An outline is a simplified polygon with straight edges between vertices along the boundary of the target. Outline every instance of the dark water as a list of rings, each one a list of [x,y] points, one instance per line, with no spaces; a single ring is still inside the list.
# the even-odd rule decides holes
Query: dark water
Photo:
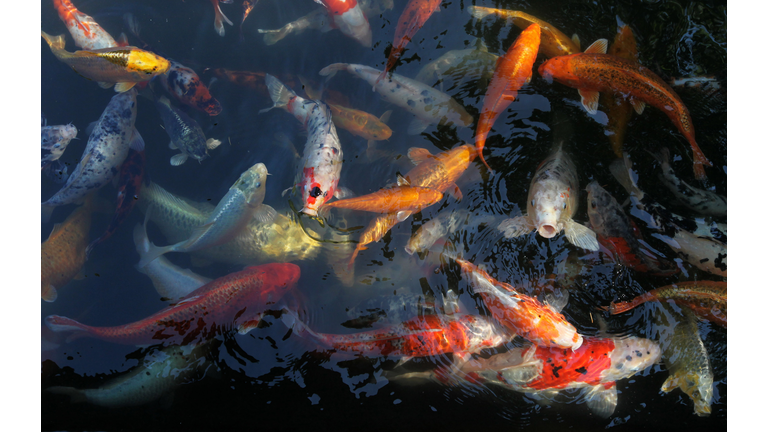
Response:
[[[696,417],[690,398],[679,390],[666,394],[659,389],[669,374],[662,363],[618,383],[619,403],[610,419],[596,418],[572,390],[550,405],[541,405],[522,394],[495,387],[447,387],[423,380],[399,381],[388,378],[398,358],[357,358],[328,353],[295,336],[275,316],[267,316],[262,326],[246,335],[220,335],[206,355],[206,368],[157,401],[138,407],[109,408],[73,403],[65,396],[42,392],[42,425],[44,430],[204,430],[288,428],[388,430],[415,429],[476,430],[495,427],[528,430],[593,430],[617,427],[624,430],[724,430],[727,416],[726,330],[704,321],[698,326],[714,372],[715,388],[710,417]],[[357,258],[353,286],[341,284],[328,260],[329,249],[322,249],[311,259],[295,261],[302,273],[299,285],[309,326],[325,333],[354,332],[342,324],[364,309],[386,309],[391,324],[420,313],[413,299],[433,301],[452,288],[471,311],[488,314],[456,267],[439,260],[440,246],[423,258],[402,251],[410,235],[437,213],[466,208],[476,215],[515,216],[523,212],[531,177],[552,148],[555,112],[567,117],[572,133],[566,144],[576,163],[582,188],[595,179],[622,203],[627,194],[607,170],[614,157],[598,116],[586,115],[575,90],[559,84],[548,84],[535,72],[531,82],[495,124],[484,153],[495,172],[490,173],[476,160],[459,180],[463,201],[448,198],[401,223]],[[404,1],[397,1],[394,9],[370,18],[374,48],[365,48],[340,33],[309,30],[266,47],[256,29],[275,29],[320,7],[311,1],[261,0],[243,26],[244,42],[238,42],[239,1],[221,8],[236,25],[227,27],[223,39],[213,31],[213,9],[207,0],[74,3],[97,20],[114,37],[122,31],[122,14],[132,12],[141,21],[141,38],[159,52],[195,69],[207,83],[206,67],[300,75],[322,82],[316,72],[331,63],[348,62],[383,68]],[[136,124],[147,145],[147,171],[154,182],[175,194],[196,201],[217,203],[244,169],[262,161],[270,171],[265,202],[288,215],[300,207],[300,198],[280,195],[293,182],[296,170],[290,150],[275,144],[274,134],[285,133],[301,154],[305,139],[295,118],[280,110],[257,114],[273,103],[262,94],[219,80],[210,89],[224,109],[216,118],[188,110],[208,136],[225,141],[206,161],[173,167],[167,162],[174,153],[152,102],[140,96]],[[546,274],[557,273],[572,295],[563,313],[582,335],[594,335],[599,331],[594,315],[605,315],[610,332],[653,338],[652,304],[612,318],[595,308],[680,280],[717,279],[686,264],[675,278],[653,277],[614,265],[608,258],[572,247],[562,235],[548,240],[533,235],[510,241],[493,229],[471,225],[452,239],[471,262],[488,265],[489,273],[526,291]],[[486,1],[476,5],[526,11],[569,34],[578,33],[583,49],[598,38],[614,39],[618,21],[631,25],[637,40],[641,63],[666,78],[726,74],[726,2]],[[136,209],[122,227],[84,266],[85,278],[65,285],[55,303],[42,303],[41,317],[60,314],[97,327],[135,322],[165,307],[148,278],[133,269],[138,259],[131,236],[132,227],[144,219]],[[341,71],[327,86],[348,96],[353,106],[378,116],[390,108],[393,137],[377,145],[387,156],[371,164],[366,157],[367,141],[338,129],[345,157],[339,184],[361,194],[376,191],[411,168],[404,155],[410,147],[424,147],[434,154],[474,140],[474,128],[430,127],[421,136],[405,134],[412,115],[379,99],[367,83]],[[502,56],[521,30],[493,18],[474,20],[465,9],[471,2],[444,1],[441,12],[433,15],[408,46],[396,73],[413,78],[424,65],[451,50],[468,48],[481,37],[490,52]],[[135,368],[153,348],[137,348],[83,338],[42,353],[42,386],[99,387]],[[74,168],[86,143],[85,126],[97,119],[114,93],[85,80],[54,58],[42,40],[42,108],[50,124],[74,123],[81,132],[61,159]],[[661,202],[673,206],[673,197],[656,180],[657,165],[646,150],[670,147],[676,172],[693,185],[689,146],[664,114],[650,107],[630,120],[624,145],[640,171],[641,186]],[[725,106],[713,111],[695,92],[681,93],[692,114],[699,145],[712,162],[706,186],[725,196],[727,187]],[[327,228],[303,216],[304,225],[327,238],[333,235],[352,249],[370,215],[336,211]],[[444,89],[478,119],[486,83],[444,81]],[[168,254],[170,261],[213,279],[241,269],[242,265],[219,263],[195,268],[187,254]],[[42,1],[42,29],[52,35],[67,32],[49,1]],[[40,231],[43,238],[75,208],[64,205]],[[409,370],[429,370],[449,358],[413,360]],[[95,238],[108,225],[111,216],[95,214],[90,238]],[[150,223],[148,236],[155,244],[167,244],[161,232]],[[43,178],[42,200],[54,194],[59,186]],[[586,222],[586,192],[582,192],[576,221]],[[647,242],[673,259],[673,252],[650,237]],[[99,194],[111,200],[115,189],[108,185]],[[679,214],[694,216],[683,208],[674,208]],[[540,54],[534,72],[545,58]],[[68,34],[68,50],[75,50]]]

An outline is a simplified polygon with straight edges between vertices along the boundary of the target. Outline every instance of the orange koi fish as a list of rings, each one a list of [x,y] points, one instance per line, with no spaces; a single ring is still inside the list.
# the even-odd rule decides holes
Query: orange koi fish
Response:
[[[443,193],[433,189],[403,184],[390,188],[382,189],[374,193],[352,198],[348,198],[325,204],[326,208],[340,208],[387,214],[396,213],[397,221],[405,221],[411,214],[416,213],[442,199]]]
[[[581,51],[580,46],[580,41],[576,33],[570,38],[558,29],[548,23],[533,16],[520,11],[498,9],[476,6],[469,6],[468,9],[471,15],[477,19],[482,19],[490,15],[495,15],[505,19],[521,29],[525,29],[532,24],[537,24],[541,29],[540,51],[549,58],[577,53]]]
[[[688,281],[669,285],[649,291],[627,302],[612,302],[608,309],[612,315],[622,313],[632,309],[648,301],[659,301],[669,299],[692,310],[696,316],[706,319],[727,328],[727,281]]]
[[[171,59],[169,70],[158,77],[163,87],[180,102],[186,105],[206,113],[210,116],[216,116],[221,112],[222,108],[220,104],[210,93],[209,89],[204,85],[195,71]]]
[[[583,338],[559,311],[555,310],[552,305],[543,304],[535,298],[519,293],[510,284],[499,282],[473,264],[459,258],[454,259],[467,275],[473,287],[474,291],[482,297],[484,303],[496,320],[513,332],[539,346],[563,348],[576,350],[583,344]]]
[[[48,302],[54,302],[57,297],[57,289],[61,288],[79,273],[86,260],[86,249],[88,245],[91,221],[93,194],[89,194],[85,201],[85,204],[76,209],[63,223],[55,225],[49,237],[41,246],[41,277],[42,299]]]
[[[500,60],[496,68],[483,101],[483,105],[477,128],[475,145],[477,149],[478,155],[487,168],[491,170],[489,166],[483,157],[482,152],[487,136],[496,120],[516,98],[519,88],[531,81],[533,64],[536,59],[539,49],[541,30],[539,25],[534,23],[524,30],[517,38],[506,54]]]
[[[428,150],[421,148],[409,148],[408,157],[416,166],[407,173],[404,178],[410,185],[428,188],[441,192],[447,192],[459,201],[463,196],[455,182],[464,172],[477,154],[473,146],[467,144],[433,156]],[[366,229],[361,235],[359,242],[350,259],[348,268],[352,268],[355,258],[361,250],[368,249],[365,245],[379,240],[393,227],[399,222],[396,212],[380,216],[370,222]]]
[[[54,37],[42,31],[41,36],[45,39],[56,58],[71,67],[75,72],[88,79],[97,81],[102,88],[108,88],[114,85],[116,92],[124,92],[130,90],[137,83],[146,81],[168,70],[170,63],[165,59],[155,54],[132,46],[104,48],[102,49],[77,51],[73,53],[64,50],[65,44],[64,34]]]
[[[395,64],[402,54],[406,46],[412,39],[415,34],[424,24],[435,10],[439,11],[441,0],[409,0],[398,21],[395,33],[392,47],[390,51],[385,69],[379,76],[374,85],[375,88],[379,81],[386,76],[387,72],[393,69]]]
[[[623,158],[623,146],[625,133],[628,121],[630,120],[633,110],[631,104],[625,99],[617,96],[610,92],[605,92],[601,96],[603,106],[606,107],[606,114],[608,118],[608,123],[605,128],[614,152],[618,158]],[[609,48],[607,54],[626,59],[633,62],[638,62],[637,44],[630,26],[623,25],[615,36],[613,44]]]
[[[696,143],[693,124],[688,110],[674,90],[657,75],[638,63],[606,54],[607,40],[601,39],[594,43],[583,53],[573,54],[550,59],[539,67],[539,74],[549,81],[553,79],[568,86],[578,89],[584,107],[591,114],[595,114],[597,110],[599,92],[604,91],[629,97],[629,101],[638,113],[642,113],[646,103],[664,111],[690,144],[693,152],[695,177],[700,180],[707,178],[703,166],[712,166]]]
[[[224,21],[231,26],[234,24],[225,16],[221,10],[219,3],[222,1],[218,0],[209,0],[213,6],[215,15],[214,23],[214,27],[219,36],[223,37],[225,34],[225,29],[223,23]],[[224,1],[224,3],[231,3],[231,1]]]
[[[243,335],[257,326],[263,313],[272,305],[281,299],[287,290],[294,287],[300,276],[300,267],[291,263],[274,263],[257,266],[253,266],[217,279],[201,287],[182,298],[179,302],[137,322],[111,327],[94,327],[82,324],[69,318],[53,315],[46,317],[46,324],[53,332],[76,331],[69,339],[84,336],[90,336],[110,342],[132,345],[162,344],[167,345],[199,343],[211,338],[223,331],[236,328]]]
[[[84,50],[95,50],[105,48],[115,47],[119,45],[112,36],[107,32],[90,16],[80,11],[74,6],[70,0],[53,0],[53,4],[57,11],[60,19],[64,23],[75,41],[75,45]]]

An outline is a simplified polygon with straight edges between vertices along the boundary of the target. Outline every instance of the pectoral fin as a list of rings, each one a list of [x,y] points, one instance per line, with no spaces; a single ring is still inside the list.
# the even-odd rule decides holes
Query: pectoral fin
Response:
[[[606,418],[612,415],[617,404],[617,389],[615,383],[611,382],[612,383],[597,385],[588,390],[585,395],[585,401],[587,405],[595,415]],[[610,388],[606,388],[605,386],[610,386]]]
[[[103,82],[98,82],[99,87],[104,88],[102,89],[107,89],[113,86],[114,84],[115,83]]]
[[[569,291],[563,289],[556,293],[550,292],[543,295],[544,303],[548,305],[551,309],[558,313],[562,311],[567,304],[569,299]]]
[[[632,106],[637,114],[639,115],[643,113],[646,104],[642,101],[638,100],[634,98],[630,98],[629,101]]]
[[[503,221],[498,225],[498,230],[502,232],[506,238],[515,238],[532,232],[535,228],[527,216],[519,216],[514,218],[510,218]]]
[[[252,330],[257,328],[261,320],[261,316],[256,317],[258,318],[252,320],[246,321],[246,322],[239,325],[238,329],[238,333],[242,335],[246,334]]]
[[[462,201],[463,195],[461,191],[458,186],[454,183],[450,184],[446,192],[451,196],[458,201]]]
[[[597,242],[596,233],[587,227],[576,222],[569,218],[564,225],[566,238],[574,245],[581,248],[593,251],[599,250],[599,243]]]
[[[460,312],[460,308],[457,295],[454,290],[449,290],[443,297],[443,303],[444,311],[446,315],[452,315]]]
[[[412,213],[412,211],[400,211],[396,213],[396,217],[399,222],[402,222],[406,220]]]
[[[185,153],[181,153],[171,157],[170,162],[171,166],[179,166],[186,162],[187,158],[188,160],[188,155]]]
[[[598,105],[599,96],[599,92],[595,91],[588,90],[582,89],[578,90],[581,100],[582,104],[586,110],[590,114],[596,114]]]
[[[340,199],[351,198],[355,196],[355,194],[351,189],[344,187],[338,187],[334,193],[334,197],[338,199]]]
[[[580,46],[581,46],[580,41],[580,39],[578,35],[574,33],[571,38],[571,39],[576,45],[579,50],[581,49]]]
[[[57,292],[56,288],[52,285],[48,283],[48,286],[42,288],[41,298],[45,301],[48,302],[52,302],[56,300],[57,298]]]
[[[409,158],[414,165],[417,165],[422,162],[426,160],[434,157],[427,149],[415,147],[409,149],[407,154]]]
[[[427,129],[431,123],[418,118],[414,118],[414,119],[409,125],[407,132],[408,135],[417,135],[423,132]]]
[[[410,186],[410,182],[405,178],[402,175],[398,174],[397,177],[397,185],[400,186]]]
[[[675,375],[670,375],[665,381],[662,385],[661,390],[666,393],[667,393],[673,390],[678,387],[679,387],[678,377]]]
[[[208,150],[212,150],[218,147],[222,142],[219,140],[212,138],[208,138],[205,144],[205,145]]]
[[[258,221],[263,224],[271,223],[275,218],[277,213],[274,208],[270,206],[265,204],[261,204],[254,214],[254,218]]]
[[[125,92],[129,90],[135,86],[137,82],[121,82],[115,84],[115,91],[119,93]]]

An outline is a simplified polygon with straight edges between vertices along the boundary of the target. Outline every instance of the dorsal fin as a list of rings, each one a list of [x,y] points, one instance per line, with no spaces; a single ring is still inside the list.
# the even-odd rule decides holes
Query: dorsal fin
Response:
[[[588,53],[592,54],[597,53],[602,54],[606,54],[607,50],[608,43],[607,39],[603,38],[597,40],[586,49],[583,53]]]

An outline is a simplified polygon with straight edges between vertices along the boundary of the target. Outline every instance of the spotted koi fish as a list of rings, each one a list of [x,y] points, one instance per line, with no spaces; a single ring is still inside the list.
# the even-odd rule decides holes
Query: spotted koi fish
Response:
[[[167,72],[158,76],[158,79],[166,91],[175,97],[178,101],[199,111],[205,112],[210,116],[216,116],[221,112],[222,108],[220,104],[210,93],[209,89],[204,85],[195,71],[173,60],[170,60],[170,66]]]

